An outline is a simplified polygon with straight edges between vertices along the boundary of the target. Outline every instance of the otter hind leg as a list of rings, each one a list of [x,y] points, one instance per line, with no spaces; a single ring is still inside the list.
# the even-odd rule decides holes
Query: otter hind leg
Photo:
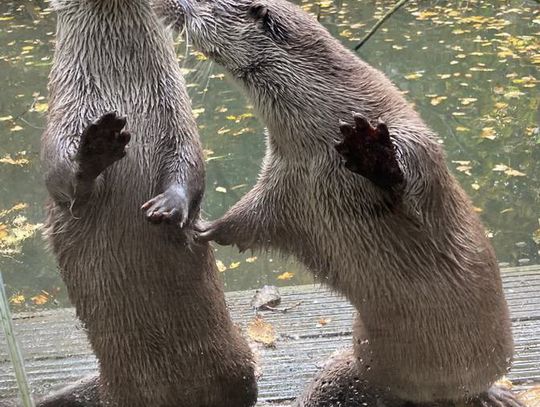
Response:
[[[373,127],[365,117],[355,113],[353,115],[355,126],[342,122],[340,128],[343,137],[343,141],[334,147],[343,158],[345,167],[354,172],[363,176],[382,188],[390,188],[402,184],[404,180],[404,176],[398,162],[397,153],[396,149],[390,137],[388,127],[382,122],[378,123],[377,127]]]
[[[362,406],[371,407],[396,407],[404,405],[404,403],[391,398],[387,392],[375,389],[369,386],[365,379],[364,368],[360,364],[351,349],[343,351],[332,357],[323,369],[308,386],[304,393],[297,401],[295,407],[358,407]]]
[[[100,401],[100,389],[98,376],[90,376],[62,389],[55,393],[42,399],[37,402],[37,407],[100,407],[104,405]]]
[[[505,388],[497,385],[494,385],[485,392],[472,398],[463,405],[466,407],[525,407],[525,405],[513,394],[511,390]],[[459,407],[457,403],[455,407]]]

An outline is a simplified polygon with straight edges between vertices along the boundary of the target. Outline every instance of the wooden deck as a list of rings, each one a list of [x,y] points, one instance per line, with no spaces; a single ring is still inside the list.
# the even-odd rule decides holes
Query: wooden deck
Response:
[[[284,314],[267,311],[260,313],[266,321],[273,325],[278,336],[275,348],[258,347],[258,355],[262,373],[259,383],[259,405],[286,405],[300,394],[306,383],[315,374],[327,357],[337,349],[350,345],[353,308],[344,300],[317,286],[299,286],[280,289],[283,299],[280,307],[287,307],[302,301],[301,305]],[[28,314],[15,315],[15,329],[22,347],[32,388],[36,394],[48,393],[50,389],[67,384],[96,370],[96,363],[80,325],[76,320],[72,308]],[[504,288],[510,305],[514,327],[516,354],[513,368],[509,376],[518,390],[540,383],[540,266],[503,269]],[[0,402],[17,396],[15,377],[6,350],[3,335],[0,335]],[[255,315],[249,304],[254,291],[228,293],[227,297],[233,319],[245,330],[247,324]],[[321,326],[318,322],[322,318],[328,320],[327,324]]]

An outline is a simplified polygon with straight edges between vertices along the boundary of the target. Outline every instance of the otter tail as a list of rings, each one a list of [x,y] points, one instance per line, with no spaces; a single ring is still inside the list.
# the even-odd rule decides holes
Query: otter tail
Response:
[[[98,375],[94,375],[82,379],[77,382],[62,389],[42,399],[37,402],[37,407],[101,407],[104,405],[100,402],[99,379]]]

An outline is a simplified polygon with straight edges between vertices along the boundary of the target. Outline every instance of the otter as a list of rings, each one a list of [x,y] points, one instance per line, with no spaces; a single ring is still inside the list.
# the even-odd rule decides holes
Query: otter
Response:
[[[83,323],[99,364],[99,375],[88,378],[41,401],[39,406],[96,406],[143,407],[152,406],[199,407],[254,406],[257,391],[251,350],[230,318],[210,245],[193,242],[193,224],[199,216],[205,173],[203,154],[185,86],[174,52],[172,38],[163,30],[148,0],[54,0],[53,5],[58,13],[56,50],[49,85],[50,97],[48,123],[42,138],[42,159],[46,183],[50,196],[46,233],[78,317]]]
[[[356,307],[358,315],[353,328],[353,349],[333,359],[297,401],[303,407],[326,406],[394,405],[421,406],[466,404],[477,406],[520,406],[512,394],[494,383],[509,369],[513,353],[511,324],[495,254],[470,201],[446,166],[444,152],[436,137],[391,81],[352,53],[311,16],[286,0],[156,0],[154,7],[167,25],[186,30],[195,47],[222,66],[245,92],[268,129],[267,148],[257,184],[219,219],[199,226],[199,241],[214,241],[223,245],[235,245],[241,250],[275,249],[296,256],[318,279],[346,297]],[[365,157],[363,144],[373,144]],[[371,126],[379,119],[385,128]]]

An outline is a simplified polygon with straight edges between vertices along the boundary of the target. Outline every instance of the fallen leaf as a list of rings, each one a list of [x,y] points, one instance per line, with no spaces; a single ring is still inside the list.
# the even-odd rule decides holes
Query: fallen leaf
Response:
[[[228,269],[227,268],[221,260],[216,260],[216,265],[218,269],[219,272],[224,272]]]
[[[518,394],[518,398],[523,402],[525,406],[530,407],[540,407],[540,386],[535,386]]]
[[[19,293],[15,294],[9,299],[9,301],[10,303],[14,304],[19,305],[25,302],[25,298],[23,294]]]
[[[247,331],[248,335],[251,339],[264,345],[268,347],[274,347],[275,345],[276,335],[274,327],[270,324],[264,321],[262,317],[256,316],[253,320],[248,323]]]
[[[42,305],[48,302],[50,298],[50,296],[47,292],[43,291],[39,294],[31,298],[32,302],[34,302],[35,305]]]
[[[235,269],[239,267],[240,266],[240,262],[231,262],[231,263],[228,268],[231,269]]]
[[[285,272],[276,277],[279,280],[289,280],[293,278],[294,274],[295,273],[289,272]]]
[[[326,325],[332,321],[332,319],[330,318],[325,318],[323,317],[319,319],[317,323],[317,326],[321,327]]]
[[[484,129],[483,127],[481,134],[479,135],[483,138],[489,139],[492,140],[496,138],[495,131],[492,127],[485,127]]]
[[[246,259],[245,261],[248,263],[254,263],[257,259],[257,257],[256,256],[247,258]]]
[[[218,192],[223,193],[227,193],[227,189],[223,187],[219,186],[218,188],[217,186],[215,190]]]

